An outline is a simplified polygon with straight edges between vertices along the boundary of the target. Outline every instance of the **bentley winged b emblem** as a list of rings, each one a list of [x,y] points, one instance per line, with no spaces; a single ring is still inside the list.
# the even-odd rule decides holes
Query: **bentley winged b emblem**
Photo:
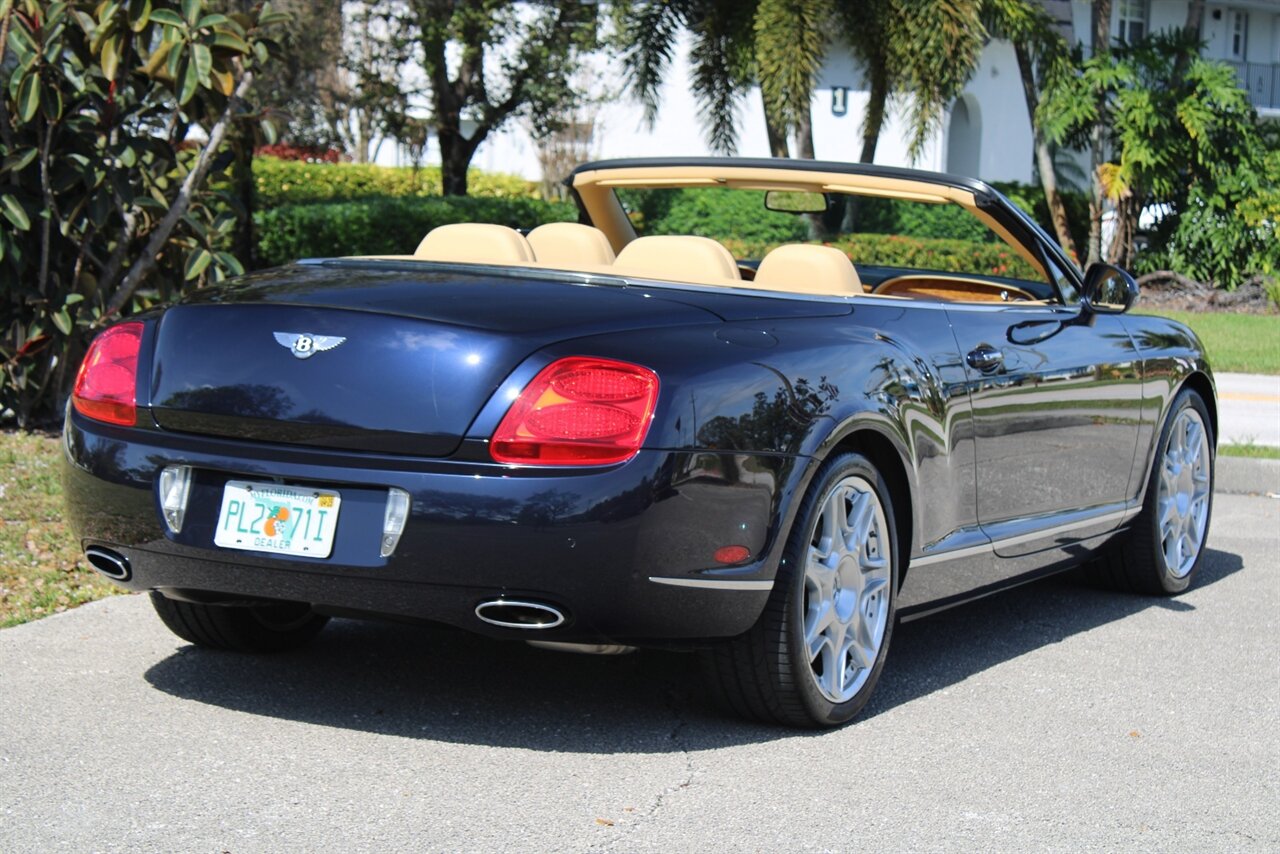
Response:
[[[315,335],[308,333],[273,332],[275,340],[282,346],[290,350],[297,359],[308,359],[317,352],[330,350],[340,345],[348,339],[344,337]]]

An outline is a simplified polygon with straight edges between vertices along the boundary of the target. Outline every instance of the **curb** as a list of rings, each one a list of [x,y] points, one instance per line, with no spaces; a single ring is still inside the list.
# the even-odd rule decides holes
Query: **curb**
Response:
[[[1280,460],[1219,456],[1216,461],[1215,493],[1239,494],[1280,495]]]

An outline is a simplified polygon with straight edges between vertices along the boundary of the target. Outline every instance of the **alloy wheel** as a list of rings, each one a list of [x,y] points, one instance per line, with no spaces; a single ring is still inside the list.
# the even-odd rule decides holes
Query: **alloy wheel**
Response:
[[[889,613],[892,558],[884,508],[872,484],[856,475],[841,479],[822,500],[820,513],[810,539],[804,574],[803,617],[803,639],[811,674],[820,692],[833,703],[845,703],[858,693],[872,673],[884,642]]]

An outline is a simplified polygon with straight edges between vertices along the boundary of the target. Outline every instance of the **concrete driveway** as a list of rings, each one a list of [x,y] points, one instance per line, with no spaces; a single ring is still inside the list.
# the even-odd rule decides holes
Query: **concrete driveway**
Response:
[[[1197,587],[1175,600],[1155,600],[1103,592],[1052,579],[900,627],[879,690],[858,724],[821,735],[749,725],[721,716],[702,699],[694,660],[660,652],[602,659],[535,651],[446,631],[338,620],[305,652],[259,659],[196,650],[166,633],[143,597],[119,597],[0,633],[0,851],[361,851],[1082,850],[1273,851],[1280,847],[1280,632],[1280,500],[1219,494],[1209,554]]]

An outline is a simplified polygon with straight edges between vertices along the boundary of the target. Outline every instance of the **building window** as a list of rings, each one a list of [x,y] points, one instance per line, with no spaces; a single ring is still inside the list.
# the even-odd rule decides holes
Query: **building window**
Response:
[[[1229,54],[1231,59],[1237,61],[1244,61],[1246,57],[1248,30],[1248,12],[1234,11],[1230,13],[1232,19],[1228,39]]]
[[[1133,43],[1143,38],[1147,32],[1147,0],[1118,0],[1117,6],[1118,36],[1120,40],[1126,43]]]

